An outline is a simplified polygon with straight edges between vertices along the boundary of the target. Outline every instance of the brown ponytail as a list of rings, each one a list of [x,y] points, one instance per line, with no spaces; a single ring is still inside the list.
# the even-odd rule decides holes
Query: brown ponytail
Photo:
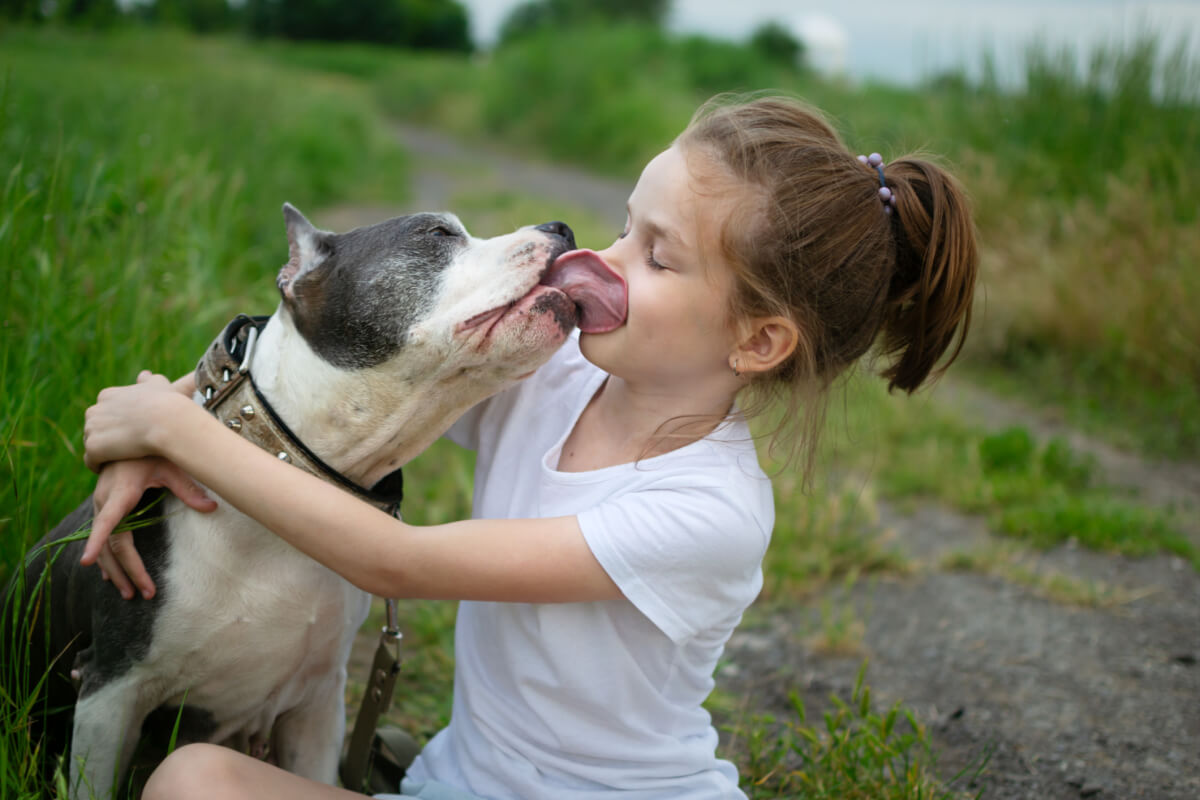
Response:
[[[784,315],[798,324],[802,339],[793,356],[770,373],[756,377],[742,406],[752,413],[783,402],[783,428],[801,428],[810,467],[829,386],[878,341],[889,389],[916,390],[931,374],[938,375],[959,355],[969,324],[978,260],[974,229],[964,193],[947,173],[928,161],[906,156],[885,165],[885,183],[894,195],[895,209],[889,214],[879,196],[879,172],[857,161],[819,113],[790,98],[719,96],[703,106],[677,141],[688,153],[699,154],[750,187],[764,202],[744,203],[725,223],[719,237],[722,258],[734,269],[736,288],[730,323],[758,316]]]
[[[907,157],[885,166],[885,179],[896,198],[894,232],[896,239],[896,263],[888,294],[888,303],[882,322],[881,355],[894,361],[881,373],[889,382],[889,390],[899,388],[910,393],[921,385],[958,334],[958,343],[936,374],[943,372],[960,352],[969,328],[978,259],[976,241],[966,198],[952,178],[934,164]]]

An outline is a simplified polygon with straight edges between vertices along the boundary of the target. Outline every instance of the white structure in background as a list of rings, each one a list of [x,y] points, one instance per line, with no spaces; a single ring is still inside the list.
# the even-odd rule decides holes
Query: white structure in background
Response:
[[[807,65],[826,75],[845,75],[848,65],[849,36],[843,25],[832,17],[824,14],[809,13],[795,18],[791,25],[792,33],[804,44]]]

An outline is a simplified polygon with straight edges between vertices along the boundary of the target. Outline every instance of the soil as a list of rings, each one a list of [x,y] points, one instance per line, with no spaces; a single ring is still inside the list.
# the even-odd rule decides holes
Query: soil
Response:
[[[890,543],[918,566],[910,575],[861,580],[850,587],[832,587],[791,608],[752,611],[728,645],[727,663],[717,675],[720,688],[744,699],[747,713],[791,714],[790,692],[798,692],[812,709],[824,706],[832,693],[848,699],[861,662],[868,660],[867,680],[876,709],[901,701],[931,732],[939,773],[948,777],[987,758],[977,778],[956,785],[995,800],[1076,798],[1200,799],[1200,575],[1182,559],[1167,556],[1133,559],[1090,552],[1068,545],[1036,556],[1035,570],[1105,583],[1120,599],[1108,607],[1081,607],[1051,600],[1030,587],[985,573],[947,571],[937,566],[946,552],[987,546],[994,539],[984,522],[933,504],[898,507],[880,502],[880,522]],[[457,200],[484,185],[534,195],[567,208],[586,208],[620,229],[630,184],[518,158],[411,126],[397,126],[396,133],[413,156],[412,200],[400,208],[328,208],[313,217],[324,227],[341,230],[409,211],[452,209]],[[1200,465],[1153,462],[1072,430],[1051,411],[1030,408],[959,380],[946,380],[934,392],[935,401],[953,406],[974,424],[995,428],[1019,423],[1039,436],[1065,436],[1076,449],[1093,455],[1102,481],[1149,504],[1175,508],[1187,534],[1200,544]],[[840,653],[813,643],[823,603],[852,609],[865,628],[850,652]],[[355,661],[366,661],[375,644],[376,634],[363,632]]]

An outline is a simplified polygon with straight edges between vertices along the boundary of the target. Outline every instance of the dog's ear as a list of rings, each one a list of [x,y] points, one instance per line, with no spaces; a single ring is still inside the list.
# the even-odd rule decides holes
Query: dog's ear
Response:
[[[289,245],[289,260],[281,269],[277,278],[277,285],[284,298],[288,300],[294,299],[292,289],[296,279],[320,266],[330,252],[329,240],[335,234],[315,228],[300,211],[289,203],[284,203],[283,208]]]

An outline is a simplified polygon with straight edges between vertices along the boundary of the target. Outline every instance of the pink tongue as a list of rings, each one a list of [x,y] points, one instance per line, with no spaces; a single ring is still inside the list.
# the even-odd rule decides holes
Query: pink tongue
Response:
[[[579,330],[589,333],[601,333],[613,330],[623,324],[627,310],[627,292],[624,280],[616,273],[593,251],[582,249],[567,252],[558,257],[542,280],[542,284],[561,289],[579,308]]]

